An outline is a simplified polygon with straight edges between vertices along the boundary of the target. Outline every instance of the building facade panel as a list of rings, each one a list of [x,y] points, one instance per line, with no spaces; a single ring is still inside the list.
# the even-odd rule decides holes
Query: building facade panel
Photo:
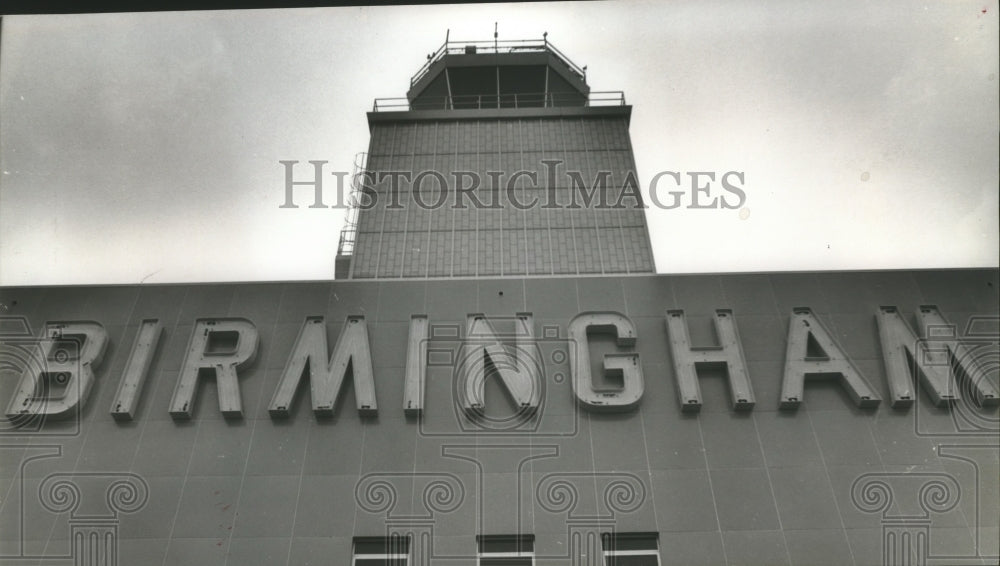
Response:
[[[404,241],[413,239],[407,233],[429,229],[428,247],[420,252],[432,256],[447,251],[436,246],[445,239],[434,232],[469,231],[476,242],[501,242],[494,251],[479,246],[477,253],[503,255],[503,239],[493,234],[476,234],[481,230],[521,230],[524,223],[537,230],[570,229],[550,234],[549,245],[559,245],[560,258],[537,269],[536,273],[574,274],[597,273],[639,273],[653,271],[652,255],[648,244],[620,249],[622,255],[634,256],[630,261],[612,260],[600,252],[598,235],[589,230],[572,231],[576,227],[598,226],[619,232],[610,237],[630,242],[629,228],[638,228],[645,235],[645,218],[637,191],[622,193],[626,184],[635,178],[634,158],[628,145],[628,117],[581,117],[451,120],[381,121],[372,123],[367,176],[376,203],[358,212],[359,233],[405,232]],[[359,238],[355,244],[352,278],[417,276],[518,275],[525,272],[516,266],[508,272],[488,258],[472,258],[451,247],[453,270],[447,274],[439,267],[416,272],[410,263],[405,270],[396,262],[407,261],[393,237]],[[453,214],[453,223],[436,221],[449,213]],[[600,183],[599,172],[607,172],[607,179]],[[372,264],[372,256],[378,256],[377,267]]]
[[[411,81],[404,112],[370,112],[371,139],[352,216],[336,262],[339,282],[0,288],[0,396],[6,408],[0,440],[0,564],[470,564],[492,562],[561,566],[624,564],[884,564],[906,556],[927,564],[998,563],[1000,432],[997,428],[1000,274],[996,269],[748,274],[651,275],[655,270],[628,130],[631,110],[623,98],[592,96],[585,73],[544,39],[538,42],[444,44]]]
[[[0,509],[5,551],[31,557],[72,556],[71,529],[98,529],[84,520],[86,507],[65,508],[38,497],[55,481],[69,482],[85,506],[103,506],[108,486],[132,481],[145,496],[134,511],[111,511],[119,557],[143,556],[169,564],[236,560],[260,539],[285,551],[273,563],[286,564],[324,548],[333,564],[349,560],[351,537],[384,535],[393,530],[424,534],[413,563],[453,563],[471,559],[476,534],[534,533],[538,564],[576,564],[567,550],[592,538],[610,530],[657,533],[662,560],[688,555],[695,563],[718,563],[774,554],[793,564],[812,563],[804,544],[842,549],[845,540],[856,564],[878,564],[891,533],[925,531],[928,555],[942,563],[991,561],[988,540],[997,536],[996,471],[998,467],[996,408],[964,401],[949,408],[935,407],[921,390],[908,410],[893,409],[874,316],[881,305],[896,305],[916,330],[920,305],[936,303],[954,330],[985,361],[986,379],[996,387],[997,284],[997,270],[936,271],[519,279],[38,288],[2,288],[5,359],[10,359],[9,330],[22,322],[34,337],[47,322],[89,319],[104,325],[110,343],[78,417],[46,422],[36,432],[4,430],[2,471],[8,491]],[[372,352],[378,417],[358,414],[356,378],[347,380],[331,416],[314,415],[311,385],[302,382],[285,418],[268,411],[306,317],[323,316],[330,353],[341,338],[347,315],[364,315]],[[510,425],[513,404],[495,372],[486,380],[486,422],[461,410],[463,347],[468,347],[467,314],[489,314],[498,333],[511,332],[515,312],[531,312],[541,371],[541,401],[534,415]],[[258,332],[257,358],[237,370],[242,417],[222,417],[217,380],[207,373],[200,378],[190,420],[172,418],[168,411],[199,318],[249,319]],[[619,414],[582,409],[573,391],[571,321],[583,312],[618,311],[636,327],[636,343],[620,346],[603,333],[590,333],[586,343],[595,383],[617,387],[601,366],[606,354],[637,352],[646,389],[637,408]],[[779,400],[793,314],[788,304],[811,309],[882,399],[880,406],[861,410],[838,380],[808,380],[798,410],[781,410]],[[757,402],[752,411],[733,411],[726,371],[710,365],[698,371],[703,407],[697,414],[683,411],[666,311],[683,309],[694,348],[719,344],[711,319],[718,308],[731,310]],[[140,324],[153,316],[164,326],[133,421],[116,421],[109,413]],[[408,417],[403,409],[410,316],[423,314],[431,321],[423,414]],[[856,493],[868,481],[889,487],[898,506],[884,511]],[[0,385],[4,400],[13,398],[20,375],[7,364]],[[934,484],[951,506],[921,500],[922,486]],[[726,560],[713,543],[696,550],[683,543],[690,538],[725,541]],[[218,352],[224,356],[233,345],[223,341]]]

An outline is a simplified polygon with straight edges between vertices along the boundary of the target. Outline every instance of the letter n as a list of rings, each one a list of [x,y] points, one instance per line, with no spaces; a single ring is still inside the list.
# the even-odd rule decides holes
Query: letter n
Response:
[[[483,314],[468,314],[467,326],[460,363],[460,373],[463,410],[472,417],[485,412],[485,379],[494,371],[519,413],[529,415],[538,409],[541,397],[542,362],[536,350],[533,316],[529,313],[517,313],[513,321],[516,346],[512,352],[505,348],[488,318]]]
[[[364,316],[355,315],[347,317],[344,328],[339,337],[332,356],[328,358],[328,347],[325,317],[307,317],[299,333],[291,355],[285,367],[281,380],[269,405],[269,412],[272,417],[287,417],[302,376],[308,369],[313,412],[317,417],[332,416],[341,393],[348,368],[351,370],[358,412],[365,416],[377,414],[373,367],[367,327]]]
[[[860,407],[877,407],[881,401],[880,397],[838,345],[827,330],[808,307],[795,307],[790,320],[786,354],[786,358],[780,403],[780,409],[797,409],[803,398],[805,378],[839,378],[840,383],[847,391],[856,405]]]
[[[755,399],[749,378],[738,332],[730,309],[717,309],[713,322],[720,346],[692,347],[683,310],[667,310],[667,324],[672,355],[682,411],[699,411],[702,405],[702,400],[697,371],[702,366],[721,365],[726,368],[730,389],[733,410],[752,410],[755,404]]]
[[[980,405],[996,404],[998,399],[997,391],[968,351],[967,345],[957,339],[954,325],[948,324],[935,305],[921,305],[917,315],[923,332],[923,340],[917,336],[899,313],[895,306],[881,306],[877,316],[882,352],[894,408],[907,408],[915,401],[914,377],[919,377],[920,383],[927,392],[936,406],[943,407],[961,399],[959,381],[952,378],[952,367],[956,376],[966,379],[966,391],[971,391]]]

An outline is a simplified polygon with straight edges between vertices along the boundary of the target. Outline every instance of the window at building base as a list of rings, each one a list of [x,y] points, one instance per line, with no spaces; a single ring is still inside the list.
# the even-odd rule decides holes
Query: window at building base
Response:
[[[602,542],[604,561],[604,566],[660,566],[658,543],[658,534],[641,532],[631,533],[613,532],[609,533],[602,533]]]
[[[410,566],[410,536],[392,535],[387,537],[354,537],[353,542],[353,553],[352,566]]]
[[[478,535],[477,539],[478,553],[478,566],[534,566],[534,535]]]

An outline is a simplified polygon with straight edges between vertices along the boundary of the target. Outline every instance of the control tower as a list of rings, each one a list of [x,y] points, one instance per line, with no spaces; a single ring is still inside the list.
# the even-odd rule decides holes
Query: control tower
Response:
[[[445,41],[411,78],[406,98],[376,99],[368,118],[371,137],[357,209],[352,211],[338,251],[337,279],[529,276],[651,273],[655,271],[628,129],[631,111],[622,92],[594,92],[586,82],[586,69],[576,65],[543,36],[540,40]]]

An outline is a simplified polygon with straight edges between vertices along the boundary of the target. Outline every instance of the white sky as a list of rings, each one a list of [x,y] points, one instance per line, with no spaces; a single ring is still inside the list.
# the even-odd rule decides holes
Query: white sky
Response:
[[[330,279],[344,210],[309,210],[310,191],[298,192],[299,209],[283,209],[284,171],[278,160],[300,160],[300,175],[308,178],[307,160],[329,160],[326,171],[349,171],[355,154],[368,148],[366,113],[375,97],[403,97],[411,76],[444,38],[489,40],[497,20],[501,39],[548,38],[579,66],[588,65],[588,81],[594,90],[623,90],[633,109],[631,133],[643,189],[658,171],[742,171],[750,216],[743,220],[736,210],[649,209],[648,215],[657,268],[660,273],[983,266],[998,266],[998,112],[998,2],[639,2],[514,4],[4,17],[0,57],[0,285]]]

